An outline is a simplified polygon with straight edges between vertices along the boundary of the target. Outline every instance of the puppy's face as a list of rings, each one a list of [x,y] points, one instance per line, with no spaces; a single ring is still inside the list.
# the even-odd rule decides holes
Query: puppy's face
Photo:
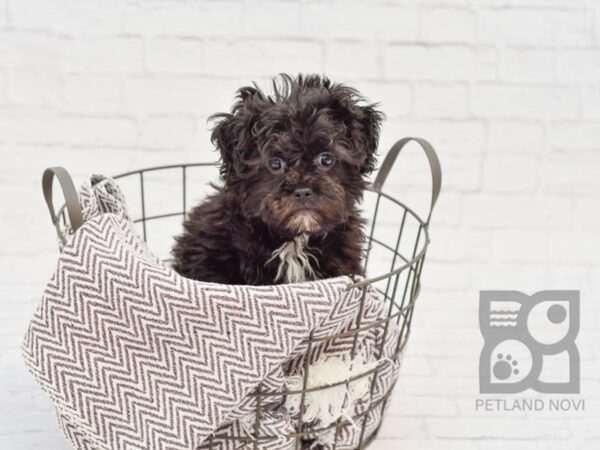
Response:
[[[327,232],[336,226],[345,222],[349,208],[359,200],[364,185],[359,171],[355,168],[357,155],[352,155],[341,139],[332,138],[343,129],[343,124],[331,119],[321,111],[313,124],[302,124],[296,129],[285,130],[271,136],[264,144],[264,153],[260,156],[255,172],[242,183],[244,200],[242,207],[246,215],[258,217],[264,222],[279,231],[291,234]]]
[[[239,199],[242,214],[248,218],[259,219],[279,234],[290,237],[301,233],[323,234],[344,223],[356,203],[360,200],[365,184],[363,177],[373,169],[381,116],[371,105],[361,106],[362,98],[352,89],[315,76],[306,78],[294,78],[283,76],[275,89],[275,95],[268,97],[255,87],[241,88],[238,102],[231,113],[217,116],[219,121],[213,132],[213,140],[221,152],[223,162],[222,173],[227,189],[233,190]]]

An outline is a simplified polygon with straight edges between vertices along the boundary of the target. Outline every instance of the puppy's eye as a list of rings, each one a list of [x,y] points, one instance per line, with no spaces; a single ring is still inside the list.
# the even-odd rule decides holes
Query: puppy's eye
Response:
[[[316,161],[319,166],[323,168],[329,168],[334,165],[335,160],[334,156],[332,153],[328,152],[323,152],[317,157]]]
[[[286,166],[284,161],[280,158],[271,158],[268,162],[268,168],[274,173],[279,174],[284,172]]]

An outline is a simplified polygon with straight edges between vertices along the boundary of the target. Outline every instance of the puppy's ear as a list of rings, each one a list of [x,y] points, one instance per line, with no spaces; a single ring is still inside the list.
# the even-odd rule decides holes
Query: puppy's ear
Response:
[[[358,107],[360,112],[355,115],[355,119],[359,126],[353,128],[353,139],[361,146],[365,157],[364,162],[361,168],[361,173],[366,175],[372,172],[375,168],[376,161],[375,158],[379,140],[381,124],[384,118],[384,114],[376,109],[377,104],[370,104]]]
[[[332,96],[332,108],[335,112],[336,117],[343,121],[347,131],[348,145],[353,149],[352,164],[365,176],[375,169],[375,157],[379,139],[381,123],[385,115],[377,109],[378,104],[370,104],[353,88],[340,84],[331,84],[328,89]]]
[[[215,120],[216,124],[212,130],[211,139],[212,142],[220,153],[221,161],[220,173],[226,183],[230,181],[233,177],[234,155],[234,149],[236,140],[234,134],[234,116],[230,114],[221,114],[210,116],[210,120]]]
[[[262,92],[254,87],[243,87],[238,92],[238,100],[234,105],[231,113],[222,113],[213,115],[208,119],[216,123],[212,131],[211,140],[220,153],[221,159],[221,165],[220,172],[226,184],[232,181],[243,172],[253,147],[253,136],[252,131],[257,119],[256,108],[252,108],[250,104],[256,100],[256,96],[262,97]]]

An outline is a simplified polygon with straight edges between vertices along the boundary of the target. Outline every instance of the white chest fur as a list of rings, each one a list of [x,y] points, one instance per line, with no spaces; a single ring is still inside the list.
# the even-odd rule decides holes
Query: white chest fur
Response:
[[[286,242],[274,251],[267,263],[276,259],[280,260],[276,276],[275,281],[282,281],[286,283],[295,283],[315,279],[316,275],[313,265],[318,263],[316,257],[309,252],[308,244],[309,237],[308,233],[304,233],[295,237],[293,240]]]

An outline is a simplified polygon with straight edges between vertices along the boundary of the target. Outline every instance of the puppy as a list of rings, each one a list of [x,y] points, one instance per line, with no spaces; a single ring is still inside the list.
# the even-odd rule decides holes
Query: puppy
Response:
[[[191,210],[172,251],[175,270],[183,276],[198,280],[231,284],[263,285],[296,282],[345,275],[363,274],[361,263],[364,223],[357,208],[366,185],[365,177],[374,169],[380,126],[383,117],[374,104],[367,104],[355,89],[316,75],[294,77],[283,74],[273,80],[273,93],[269,96],[255,85],[241,88],[231,113],[216,114],[210,118],[216,122],[211,139],[221,155],[221,176],[223,184],[205,201]]]

